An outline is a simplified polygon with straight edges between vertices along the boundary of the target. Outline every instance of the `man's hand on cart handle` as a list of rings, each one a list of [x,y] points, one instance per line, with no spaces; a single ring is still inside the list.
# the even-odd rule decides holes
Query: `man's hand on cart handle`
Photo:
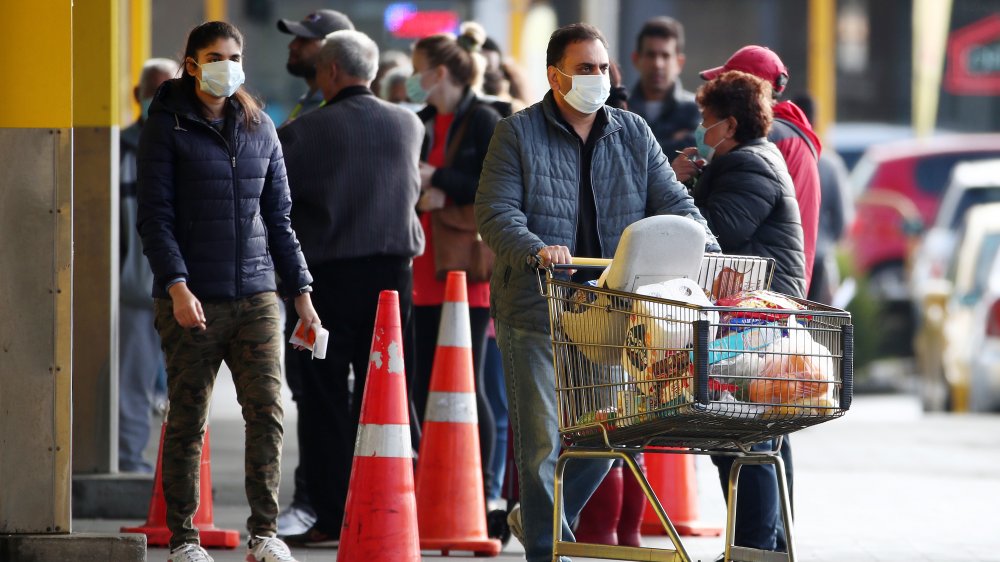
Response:
[[[567,246],[553,245],[544,247],[538,251],[538,256],[541,260],[541,266],[547,268],[554,264],[571,264],[573,259]]]

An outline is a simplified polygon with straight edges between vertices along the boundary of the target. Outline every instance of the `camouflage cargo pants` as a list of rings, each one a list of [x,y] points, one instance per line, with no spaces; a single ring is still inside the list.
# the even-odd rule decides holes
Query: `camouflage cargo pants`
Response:
[[[280,395],[280,355],[283,337],[277,298],[274,292],[257,294],[237,301],[202,302],[207,328],[203,331],[183,328],[174,319],[171,299],[155,300],[156,326],[161,338],[167,369],[170,407],[163,447],[162,474],[164,497],[167,509],[166,522],[172,534],[171,548],[187,543],[199,543],[199,534],[192,521],[199,504],[199,481],[202,446],[216,374],[224,360],[231,370],[246,427],[245,486],[251,512],[247,525],[251,536],[273,536],[276,532],[283,412]]]

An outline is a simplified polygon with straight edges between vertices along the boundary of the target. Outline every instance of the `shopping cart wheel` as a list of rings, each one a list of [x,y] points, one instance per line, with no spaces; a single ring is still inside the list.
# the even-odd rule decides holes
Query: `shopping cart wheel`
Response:
[[[497,509],[487,513],[487,530],[489,538],[499,539],[504,546],[508,543],[511,537],[511,531],[507,523],[507,511],[504,509]]]

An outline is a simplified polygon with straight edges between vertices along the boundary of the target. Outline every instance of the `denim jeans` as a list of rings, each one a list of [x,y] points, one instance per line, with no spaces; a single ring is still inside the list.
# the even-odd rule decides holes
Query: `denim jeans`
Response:
[[[513,431],[515,460],[519,471],[521,515],[523,527],[527,562],[547,562],[552,559],[554,495],[554,475],[561,444],[558,428],[554,367],[550,337],[547,332],[519,329],[497,320],[495,324],[498,343],[502,354],[507,393],[509,416]],[[575,460],[567,464],[563,480],[564,500],[564,517],[561,523],[563,540],[574,540],[568,523],[574,521],[610,468],[611,460]]]
[[[774,465],[743,465],[740,470],[738,485],[738,498],[734,542],[737,546],[782,552],[787,550],[784,526],[781,514],[778,483]],[[734,461],[734,457],[713,455],[712,462],[717,466],[724,496],[728,502],[728,486],[730,470]],[[781,449],[781,455],[784,462],[790,502],[792,494],[792,470],[790,440],[786,434]],[[750,447],[752,451],[773,451],[774,442],[770,440]]]
[[[153,473],[154,466],[142,456],[149,439],[152,423],[151,416],[157,378],[163,365],[159,337],[154,327],[154,314],[150,306],[139,308],[120,301],[119,316],[120,320],[119,371],[119,471]]]
[[[492,409],[496,430],[496,437],[490,473],[492,477],[486,483],[486,496],[488,500],[495,500],[501,498],[505,491],[503,484],[506,473],[506,465],[508,448],[508,430],[507,399],[504,380],[502,359],[495,337],[488,337],[484,370],[485,393]]]

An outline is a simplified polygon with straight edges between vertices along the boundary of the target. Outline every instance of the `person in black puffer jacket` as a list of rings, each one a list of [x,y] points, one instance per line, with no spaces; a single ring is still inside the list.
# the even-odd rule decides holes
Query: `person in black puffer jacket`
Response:
[[[729,71],[702,86],[696,97],[702,113],[702,123],[695,132],[697,147],[686,149],[672,164],[682,182],[694,178],[704,165],[693,189],[695,202],[715,234],[724,253],[768,257],[775,259],[776,269],[770,289],[804,299],[806,289],[803,233],[795,191],[784,160],[776,146],[766,139],[772,120],[770,84],[752,75],[739,71]],[[779,509],[778,482],[772,465],[743,466],[741,471],[734,541],[736,545],[757,549],[785,551],[787,545]],[[712,455],[712,461],[718,468],[724,496],[728,493],[728,479],[734,457]],[[781,446],[790,499],[792,487],[792,463],[790,441],[786,435]],[[755,451],[773,451],[773,440],[752,446]]]
[[[295,296],[295,308],[306,325],[320,326],[308,292],[312,280],[289,219],[291,203],[280,146],[273,124],[255,99],[243,89],[242,34],[225,22],[207,22],[193,29],[187,40],[183,77],[163,83],[155,96],[139,143],[137,227],[154,276],[155,322],[166,358],[170,407],[162,450],[162,476],[167,525],[170,530],[171,561],[211,560],[199,545],[199,532],[191,523],[199,502],[199,466],[214,379],[223,360],[230,367],[246,424],[246,492],[250,504],[248,560],[290,559],[286,545],[275,538],[282,435],[280,360],[283,339],[274,269],[278,268],[287,294]]]
[[[677,158],[673,166],[680,180],[686,181],[699,171],[695,163],[699,157],[710,162],[701,171],[692,193],[697,205],[726,254],[771,257],[777,264],[771,290],[801,298],[805,298],[805,275],[802,225],[793,185],[783,158],[774,144],[765,139],[773,117],[769,103],[761,105],[757,98],[769,84],[747,73],[732,71],[716,80],[705,84],[698,94],[698,102],[702,109],[703,121],[695,136],[701,138],[701,146],[686,149],[684,153],[688,158]]]

